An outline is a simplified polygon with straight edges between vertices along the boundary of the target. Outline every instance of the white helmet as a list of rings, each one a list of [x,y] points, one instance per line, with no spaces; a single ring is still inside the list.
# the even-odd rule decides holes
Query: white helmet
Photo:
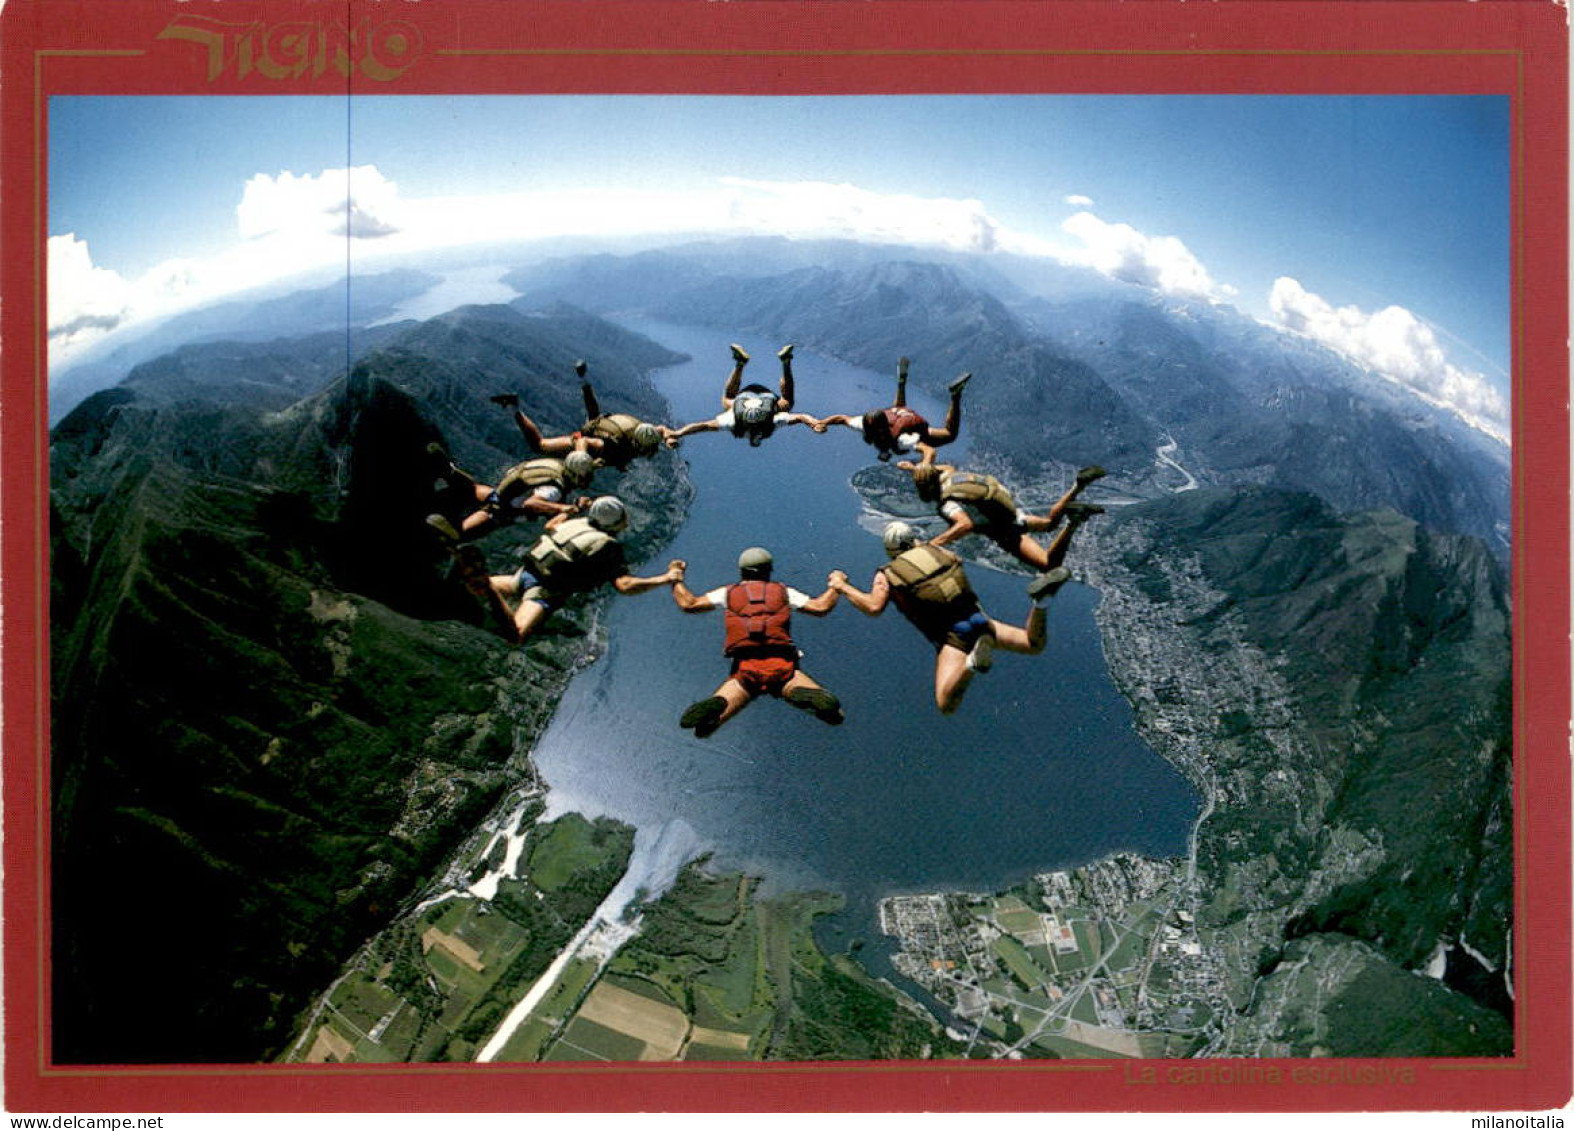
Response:
[[[900,521],[892,521],[884,529],[882,536],[882,543],[888,555],[894,557],[916,545],[918,540],[918,532],[910,524]]]
[[[596,462],[588,453],[577,450],[569,452],[564,458],[565,479],[568,485],[579,487],[589,483],[596,469]]]
[[[625,505],[616,496],[601,496],[593,501],[587,513],[590,523],[603,531],[614,533],[622,530],[628,525],[629,517]]]
[[[633,429],[632,436],[632,441],[635,448],[641,455],[649,456],[655,453],[661,445],[661,435],[655,426],[649,423],[642,422]]]

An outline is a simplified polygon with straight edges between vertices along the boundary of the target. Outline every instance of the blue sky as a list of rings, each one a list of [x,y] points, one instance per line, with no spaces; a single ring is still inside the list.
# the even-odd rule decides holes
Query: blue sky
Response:
[[[497,97],[448,98],[53,98],[50,107],[49,228],[53,276],[84,279],[74,293],[130,311],[157,287],[195,302],[225,273],[258,275],[307,253],[277,243],[293,209],[322,213],[321,194],[356,197],[355,240],[368,256],[449,224],[440,238],[455,243],[510,224],[526,233],[534,216],[551,231],[661,229],[724,212],[746,227],[800,234],[845,234],[957,243],[986,228],[1000,247],[1068,258],[1145,285],[1209,294],[1258,316],[1386,357],[1393,348],[1443,351],[1448,365],[1503,389],[1509,362],[1509,102],[1501,96],[1177,96]],[[51,302],[52,325],[82,313]],[[273,242],[279,253],[255,262],[247,257]],[[1373,321],[1393,308],[1411,317]],[[336,183],[324,172],[356,169]],[[477,222],[497,208],[494,227]]]

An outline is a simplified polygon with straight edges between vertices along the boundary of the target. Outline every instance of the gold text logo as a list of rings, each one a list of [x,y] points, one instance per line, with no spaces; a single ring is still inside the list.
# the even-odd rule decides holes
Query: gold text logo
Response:
[[[234,23],[186,15],[161,30],[157,38],[183,40],[197,44],[207,51],[207,80],[212,82],[229,70],[238,78],[256,75],[272,80],[297,79],[306,76],[319,77],[331,70],[347,78],[356,72],[377,82],[396,79],[410,67],[421,50],[421,32],[406,21],[394,20],[377,23],[366,20],[355,26],[305,22],[267,24],[260,22]]]

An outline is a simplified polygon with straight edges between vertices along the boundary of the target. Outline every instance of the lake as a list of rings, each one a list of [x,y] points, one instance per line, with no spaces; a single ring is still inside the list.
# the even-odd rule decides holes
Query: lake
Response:
[[[932,703],[933,650],[894,609],[870,619],[843,601],[827,618],[793,617],[804,670],[841,697],[848,721],[835,729],[774,699],[760,698],[706,741],[678,728],[680,712],[726,678],[722,613],[683,614],[665,589],[609,601],[607,654],[573,680],[534,757],[550,789],[550,811],[608,815],[647,829],[678,820],[691,827],[721,865],[753,870],[774,886],[841,891],[849,900],[840,928],[873,939],[877,898],[894,892],[1000,889],[1033,873],[1074,866],[1120,850],[1180,856],[1200,802],[1193,788],[1134,734],[1131,708],[1110,682],[1094,617],[1097,592],[1071,583],[1051,602],[1049,647],[1037,658],[998,652],[994,670],[975,679],[961,709],[948,719]],[[862,506],[848,479],[875,456],[852,430],[791,426],[754,448],[724,432],[690,436],[681,449],[697,492],[688,521],[671,547],[639,572],[657,572],[673,556],[689,562],[688,584],[696,593],[737,580],[737,554],[752,544],[774,553],[776,578],[815,596],[832,568],[843,568],[861,589],[886,560],[877,535],[859,527]],[[727,336],[715,331],[628,319],[623,324],[695,359],[654,375],[678,423],[714,416],[730,362]],[[895,368],[875,374],[799,348],[796,359],[797,409],[817,416],[860,412],[891,402]],[[974,567],[968,573],[986,609],[998,619],[1020,624],[1028,612],[1027,577]],[[744,378],[775,388],[780,342],[741,337],[753,358]],[[944,407],[918,393],[909,402],[938,424]]]

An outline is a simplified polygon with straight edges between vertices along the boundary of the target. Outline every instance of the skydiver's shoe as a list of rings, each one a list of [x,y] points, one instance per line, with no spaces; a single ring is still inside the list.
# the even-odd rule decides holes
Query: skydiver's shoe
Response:
[[[730,346],[732,356],[734,361],[740,364],[745,364],[750,360],[750,356],[738,343],[732,343]]]
[[[1096,515],[1105,513],[1105,508],[1098,505],[1079,502],[1073,502],[1066,505],[1062,512],[1062,516],[1069,522],[1073,524],[1079,524]]]
[[[519,404],[519,399],[516,394],[508,393],[492,395],[489,399],[494,403],[506,408],[517,408]]]
[[[427,516],[425,520],[426,524],[439,534],[450,546],[457,544],[461,538],[459,532],[449,519],[440,514],[432,514]]]
[[[1036,602],[1054,596],[1065,583],[1071,579],[1071,571],[1063,566],[1058,566],[1036,576],[1027,588],[1028,595]]]
[[[583,381],[588,371],[588,365],[583,359],[575,361],[574,370],[577,376]]]
[[[990,670],[993,663],[995,643],[993,636],[988,634],[983,634],[978,637],[969,653],[967,660],[967,667],[974,672],[983,673]]]
[[[781,348],[776,355],[783,361],[791,361],[794,355],[794,345],[790,343]]]
[[[1084,487],[1093,482],[1104,477],[1107,473],[1103,467],[1098,465],[1090,465],[1077,471],[1075,481],[1078,487]]]
[[[812,712],[817,718],[831,725],[840,725],[845,718],[836,696],[822,688],[797,688],[786,693],[782,698],[794,707]]]
[[[726,707],[726,700],[718,696],[713,696],[693,704],[685,710],[680,718],[680,727],[693,730],[697,738],[704,738],[709,736],[717,730]]]
[[[910,358],[903,356],[898,358],[898,374],[899,378],[904,378],[907,376],[910,364]]]
[[[893,453],[886,451],[879,451],[877,454],[877,459],[881,462],[889,462],[893,457]]]
[[[971,372],[965,372],[948,384],[948,392],[953,395],[959,394],[962,391],[973,376]]]

